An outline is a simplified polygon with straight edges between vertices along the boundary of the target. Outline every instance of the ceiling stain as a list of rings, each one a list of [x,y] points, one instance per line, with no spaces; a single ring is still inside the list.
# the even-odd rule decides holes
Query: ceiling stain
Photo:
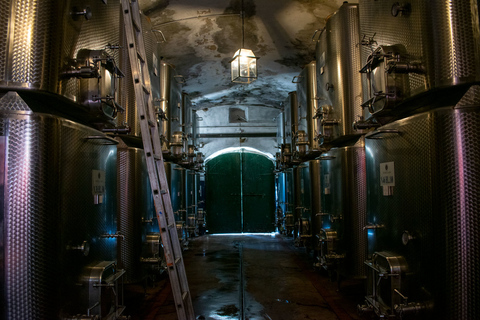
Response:
[[[315,58],[315,44],[312,40],[313,33],[325,25],[325,19],[339,8],[343,1],[335,0],[277,0],[273,1],[243,0],[244,18],[244,46],[252,50],[259,59],[257,62],[259,79],[247,85],[230,82],[230,60],[242,44],[242,20],[240,14],[242,10],[242,0],[219,1],[207,0],[139,0],[143,12],[151,19],[153,28],[163,32],[168,42],[160,44],[160,54],[166,62],[176,66],[176,72],[186,77],[187,82],[183,88],[199,109],[212,106],[251,105],[280,106],[287,97],[289,91],[296,91],[296,85],[291,82],[292,78],[300,73],[303,67]]]

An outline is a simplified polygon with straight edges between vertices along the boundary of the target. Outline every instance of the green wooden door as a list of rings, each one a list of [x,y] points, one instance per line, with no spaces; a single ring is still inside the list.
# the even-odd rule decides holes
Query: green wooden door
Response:
[[[206,162],[206,188],[207,228],[210,233],[270,232],[274,231],[274,215],[275,211],[273,162],[261,155],[247,152],[234,152],[220,155]]]
[[[230,153],[217,156],[206,163],[206,210],[207,230],[211,233],[236,233],[241,232],[242,228],[241,215],[241,193],[240,158],[240,154],[236,153]]]
[[[275,204],[274,193],[275,184],[274,167],[273,162],[269,160],[264,156],[252,153],[242,153],[242,166],[243,198],[243,232],[273,232],[275,228],[274,223]]]

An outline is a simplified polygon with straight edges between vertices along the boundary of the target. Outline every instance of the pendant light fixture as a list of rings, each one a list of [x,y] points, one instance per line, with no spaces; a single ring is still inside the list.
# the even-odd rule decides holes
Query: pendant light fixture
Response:
[[[258,59],[254,54],[252,50],[244,48],[244,40],[245,36],[244,27],[244,14],[243,0],[241,2],[242,35],[242,41],[241,48],[235,52],[232,60],[230,61],[231,65],[231,81],[237,83],[251,83],[257,79],[257,65],[256,60]]]

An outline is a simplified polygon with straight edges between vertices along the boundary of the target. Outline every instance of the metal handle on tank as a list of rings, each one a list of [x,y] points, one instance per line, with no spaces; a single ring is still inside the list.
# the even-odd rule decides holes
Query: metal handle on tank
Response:
[[[182,75],[175,75],[174,78],[178,84],[185,84],[186,82],[185,77]],[[181,80],[178,80],[179,79]]]
[[[163,42],[167,42],[167,41],[162,31],[154,29],[150,30],[155,34],[158,33],[162,36],[163,40]],[[160,42],[159,42],[157,37],[155,36],[157,40],[157,43],[162,43]]]
[[[375,137],[382,134],[401,134],[401,131],[394,129],[378,129],[378,130],[371,132],[365,135],[365,138],[368,139],[383,139],[383,137]]]
[[[108,136],[103,135],[99,135],[97,136],[88,136],[84,139],[87,140],[105,140],[109,142],[110,143],[104,143],[104,145],[116,145],[120,143],[116,140]]]
[[[320,41],[319,40],[320,38],[323,33],[326,29],[325,27],[320,30],[318,28],[317,31],[316,29],[312,37],[312,41]],[[316,34],[320,31],[320,33],[317,39],[315,40],[315,38]]]
[[[292,83],[299,83],[302,81],[300,80],[295,80],[301,78],[304,76],[294,76],[292,80]]]

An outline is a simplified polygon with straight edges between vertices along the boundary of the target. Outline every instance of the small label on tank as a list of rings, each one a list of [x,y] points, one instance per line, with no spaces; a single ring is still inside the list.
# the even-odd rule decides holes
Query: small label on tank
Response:
[[[395,179],[394,162],[387,162],[383,163],[380,163],[380,185],[386,187],[391,187],[395,186]]]
[[[105,194],[105,171],[97,170],[92,170],[92,193],[95,195],[101,195]]]

